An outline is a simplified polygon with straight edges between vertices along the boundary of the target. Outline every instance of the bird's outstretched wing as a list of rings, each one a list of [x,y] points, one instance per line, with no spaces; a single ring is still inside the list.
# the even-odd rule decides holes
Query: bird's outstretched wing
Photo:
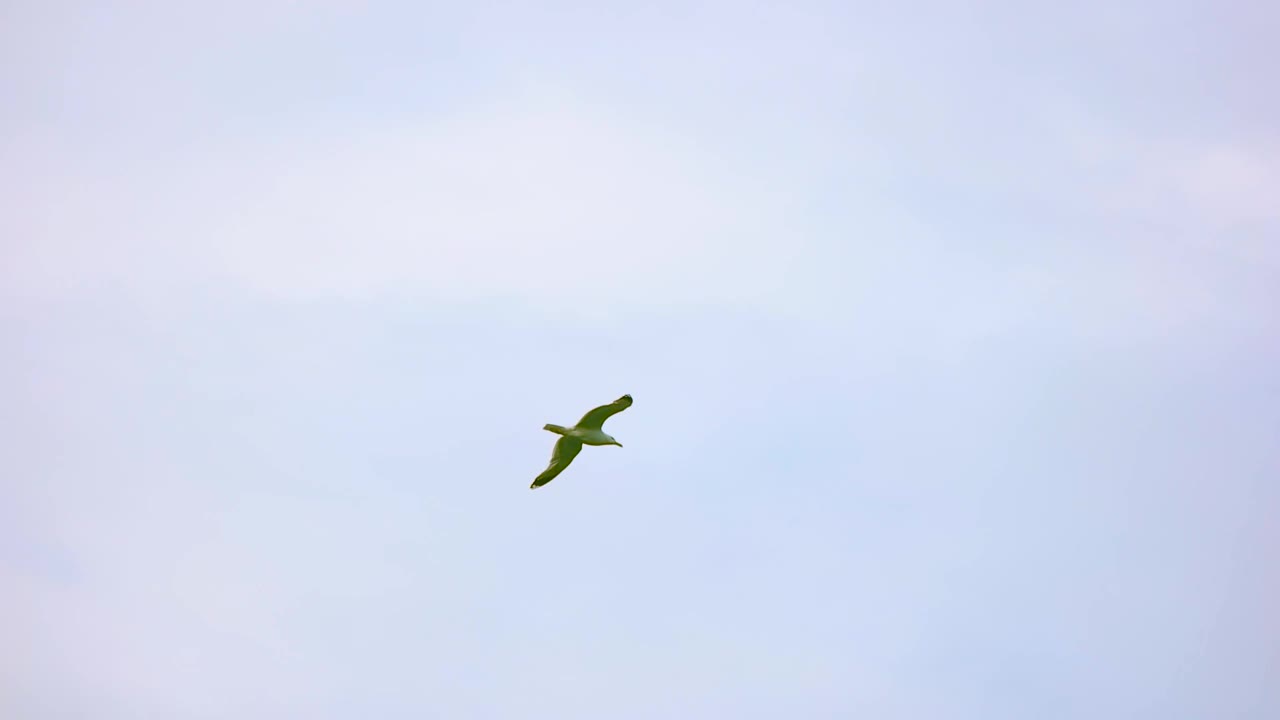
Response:
[[[628,393],[609,404],[597,407],[587,412],[577,424],[577,427],[587,429],[600,429],[605,421],[610,417],[630,407],[634,401]]]
[[[561,437],[555,444],[552,457],[548,466],[533,482],[530,487],[534,489],[542,486],[548,483],[562,472],[582,450],[582,442],[569,437]]]

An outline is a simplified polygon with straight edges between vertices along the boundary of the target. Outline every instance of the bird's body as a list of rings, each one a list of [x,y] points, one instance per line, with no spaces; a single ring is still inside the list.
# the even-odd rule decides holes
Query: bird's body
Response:
[[[602,429],[577,427],[571,428],[561,428],[560,426],[548,425],[543,428],[565,437],[576,440],[585,445],[597,446],[616,445],[621,446],[613,437],[604,433]]]
[[[603,422],[613,415],[631,406],[632,400],[631,395],[625,395],[609,404],[592,409],[574,426],[569,428],[551,424],[544,425],[544,429],[562,436],[555,444],[550,464],[534,481],[530,487],[537,488],[549,482],[561,473],[580,452],[583,445],[601,446],[612,445],[623,446],[618,441],[602,430]]]

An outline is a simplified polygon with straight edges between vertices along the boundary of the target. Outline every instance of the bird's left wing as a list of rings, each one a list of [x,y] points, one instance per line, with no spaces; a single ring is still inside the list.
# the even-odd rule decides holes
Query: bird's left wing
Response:
[[[570,437],[561,437],[555,444],[552,457],[547,467],[533,482],[529,488],[534,489],[540,487],[548,483],[560,474],[582,450],[582,442]]]

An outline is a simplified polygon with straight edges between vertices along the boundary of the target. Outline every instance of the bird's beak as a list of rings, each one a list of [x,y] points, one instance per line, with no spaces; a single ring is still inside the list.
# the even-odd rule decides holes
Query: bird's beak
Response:
[[[622,444],[616,441],[613,443],[619,447],[623,447]]]

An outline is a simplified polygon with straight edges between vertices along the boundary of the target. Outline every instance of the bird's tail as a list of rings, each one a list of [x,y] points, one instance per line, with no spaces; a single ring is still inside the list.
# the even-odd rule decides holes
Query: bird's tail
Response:
[[[550,431],[559,435],[567,435],[569,431],[568,429],[558,425],[550,424],[544,425],[544,430]]]

